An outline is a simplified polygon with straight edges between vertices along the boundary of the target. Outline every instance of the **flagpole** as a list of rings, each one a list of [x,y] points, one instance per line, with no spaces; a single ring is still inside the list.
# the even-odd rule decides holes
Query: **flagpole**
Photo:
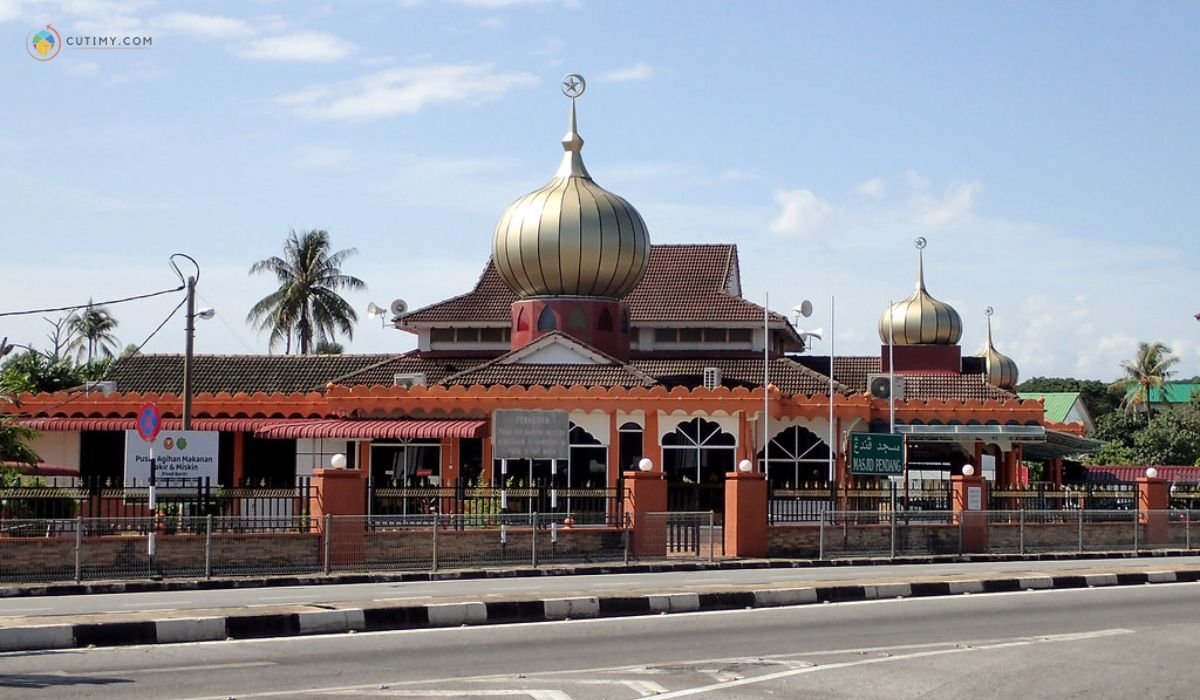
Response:
[[[764,349],[763,353],[764,365],[764,379],[763,383],[764,391],[763,436],[764,440],[763,445],[763,470],[764,474],[769,473],[769,425],[769,348],[769,291],[764,291]]]
[[[835,426],[834,403],[834,368],[835,346],[834,342],[835,334],[835,297],[831,294],[830,303],[830,331],[829,335],[830,343],[829,396],[829,448],[828,471],[828,481],[832,482],[835,478],[835,453],[837,446],[837,431]]]
[[[889,341],[888,345],[889,355],[889,407],[890,425],[889,434],[895,434],[895,387],[894,352],[894,321],[895,317],[893,303],[889,302]]]

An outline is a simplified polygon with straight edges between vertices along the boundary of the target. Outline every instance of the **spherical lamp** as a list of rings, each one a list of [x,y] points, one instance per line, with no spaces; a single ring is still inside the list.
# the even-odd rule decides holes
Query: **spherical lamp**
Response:
[[[648,458],[642,458],[638,463],[638,467],[642,472],[648,472],[652,470],[653,466],[653,462]]]
[[[347,465],[347,459],[345,454],[338,453],[333,455],[331,458],[330,463],[331,468],[338,469],[344,469]]]
[[[962,475],[969,477],[974,475],[975,471],[974,467],[969,464],[962,466]]]
[[[1158,477],[1158,470],[1154,467],[1148,467],[1145,471],[1145,476],[1150,479],[1154,479]]]
[[[738,469],[740,472],[747,473],[751,472],[753,469],[753,463],[747,459],[742,459],[738,464]]]

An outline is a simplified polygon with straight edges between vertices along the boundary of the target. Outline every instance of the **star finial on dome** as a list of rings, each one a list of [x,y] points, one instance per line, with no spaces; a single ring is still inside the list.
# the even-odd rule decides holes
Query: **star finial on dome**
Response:
[[[562,143],[565,153],[556,177],[577,177],[590,178],[580,154],[584,141],[577,132],[576,101],[586,90],[586,82],[582,75],[573,73],[564,76],[561,87],[563,94],[571,99],[571,112],[568,132],[563,138]]]

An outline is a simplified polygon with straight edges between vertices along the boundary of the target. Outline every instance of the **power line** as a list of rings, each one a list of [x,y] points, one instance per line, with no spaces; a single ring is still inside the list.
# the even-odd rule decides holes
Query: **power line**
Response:
[[[67,311],[71,311],[92,306],[112,305],[145,299],[185,290],[186,284],[175,288],[110,300],[59,307],[6,312],[0,312],[0,317],[29,315]]]

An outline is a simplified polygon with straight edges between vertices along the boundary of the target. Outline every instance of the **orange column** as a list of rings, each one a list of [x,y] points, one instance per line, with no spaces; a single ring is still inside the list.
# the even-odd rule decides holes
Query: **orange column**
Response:
[[[767,518],[768,496],[766,476],[763,472],[748,472],[734,471],[726,474],[724,527],[725,537],[725,553],[730,556],[741,557],[764,557],[767,553]]]
[[[739,419],[738,430],[737,449],[735,457],[735,464],[739,463],[743,460],[750,460],[754,465],[754,471],[759,469],[752,441],[753,435],[747,415],[745,411],[741,411],[737,413]]]
[[[453,485],[456,481],[458,477],[458,471],[456,465],[458,458],[458,450],[459,442],[457,438],[443,438],[441,441],[440,460],[441,484],[447,486]]]
[[[962,552],[967,553],[986,552],[988,530],[987,526],[988,482],[980,476],[974,474],[970,476],[954,475],[950,476],[953,499],[952,505],[955,524],[959,525],[962,538]]]
[[[482,439],[482,461],[480,477],[479,476],[480,486],[490,486],[493,482],[493,457],[492,442],[490,436]]]
[[[619,462],[620,458],[620,441],[619,426],[616,413],[615,412],[610,415],[610,422],[609,445],[607,453],[606,480],[607,488],[617,488],[621,467]]]
[[[1138,519],[1143,529],[1143,541],[1152,544],[1164,543],[1168,542],[1169,491],[1166,480],[1144,476],[1137,479],[1138,499]]]
[[[315,468],[311,482],[311,518],[319,532],[325,534],[325,515],[332,516],[328,535],[330,539],[331,562],[334,566],[363,564],[365,539],[365,486],[364,471],[356,469]]]
[[[664,514],[667,510],[667,483],[661,471],[627,471],[623,474],[626,486],[625,503],[625,512],[631,519],[633,528],[631,546],[632,553],[636,556],[655,556],[662,557],[666,555],[667,533],[667,524],[665,515],[650,516],[649,514]]]
[[[245,469],[245,443],[246,433],[238,431],[233,433],[233,448],[232,483],[228,485],[232,487],[239,487],[244,479]]]
[[[643,433],[643,457],[648,458],[653,462],[653,469],[657,472],[662,472],[662,449],[658,442],[659,417],[657,411],[647,410],[645,416],[645,423]]]

